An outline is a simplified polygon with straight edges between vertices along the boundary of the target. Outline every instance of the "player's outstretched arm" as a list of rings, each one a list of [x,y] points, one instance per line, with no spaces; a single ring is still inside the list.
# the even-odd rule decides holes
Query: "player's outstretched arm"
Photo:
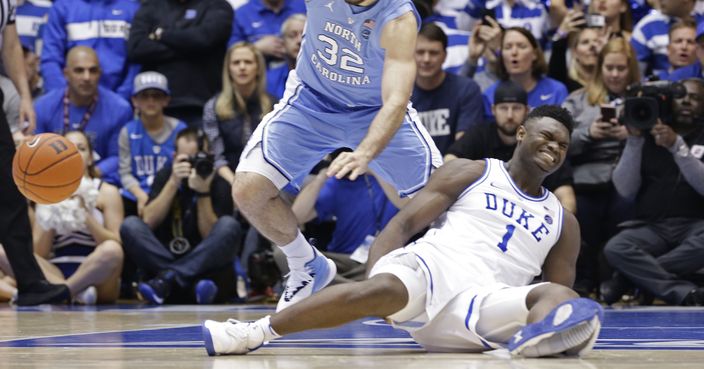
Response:
[[[412,91],[416,73],[416,67],[414,55],[417,32],[417,22],[415,16],[409,12],[387,23],[382,30],[381,39],[381,45],[385,50],[385,59],[383,69],[381,93],[383,105],[373,120],[365,137],[353,152],[340,154],[331,164],[327,172],[328,176],[335,176],[339,179],[345,177],[349,172],[351,181],[366,172],[368,163],[383,150],[399,128],[403,120]]]
[[[387,225],[376,239],[371,248],[367,266],[367,274],[379,258],[391,251],[404,246],[411,237],[425,228],[433,222],[453,204],[464,190],[482,176],[486,165],[486,161],[474,161],[463,159],[456,159],[442,166],[432,174],[428,183],[416,196],[411,199]]]
[[[579,225],[575,215],[563,208],[563,223],[560,237],[556,245],[552,248],[545,261],[543,267],[543,280],[560,284],[572,288],[575,279],[576,269],[576,263],[580,248],[581,240]]]

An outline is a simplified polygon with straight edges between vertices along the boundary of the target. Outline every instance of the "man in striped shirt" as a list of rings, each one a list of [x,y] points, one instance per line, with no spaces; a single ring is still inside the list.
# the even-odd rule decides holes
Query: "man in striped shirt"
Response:
[[[32,246],[32,234],[27,211],[27,200],[21,195],[12,181],[11,168],[15,148],[8,122],[4,114],[0,114],[0,195],[0,242],[13,270],[18,289],[16,301],[17,305],[33,305],[63,301],[69,299],[69,289],[64,285],[52,285],[46,281],[33,255]],[[15,0],[0,0],[0,30],[2,34],[0,45],[0,52],[5,69],[21,96],[20,109],[20,121],[18,127],[28,134],[33,132],[35,124],[35,117],[23,62],[22,52],[15,23]],[[4,97],[0,93],[0,101]]]

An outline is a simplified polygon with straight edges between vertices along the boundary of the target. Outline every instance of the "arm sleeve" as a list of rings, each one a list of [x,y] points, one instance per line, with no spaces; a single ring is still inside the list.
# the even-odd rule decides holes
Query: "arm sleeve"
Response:
[[[45,91],[66,87],[66,82],[63,75],[63,68],[65,64],[65,58],[67,38],[64,16],[63,2],[57,2],[51,8],[48,15],[48,20],[44,27],[42,53],[41,51],[40,68],[43,79]]]
[[[224,166],[229,165],[224,155],[224,145],[222,135],[221,137],[215,110],[216,98],[213,98],[207,102],[203,110],[203,129],[211,145],[213,153],[215,157],[215,161],[214,165],[216,170]]]
[[[324,221],[329,220],[334,216],[335,192],[335,178],[329,178],[325,183],[322,188],[315,203],[315,209],[317,214],[317,218]]]
[[[127,189],[135,185],[140,185],[136,178],[132,174],[132,170],[131,163],[132,159],[127,130],[124,126],[120,131],[118,142],[119,146],[119,172],[123,189]]]
[[[461,138],[453,143],[447,150],[446,154],[450,154],[455,156],[459,158],[476,159],[476,149],[478,149],[478,146],[476,142],[474,142],[474,138],[478,137],[478,133],[476,129],[470,128]]]
[[[120,86],[117,87],[116,93],[129,102],[131,97],[133,87],[133,83],[136,76],[140,71],[141,66],[137,64],[130,63],[126,69],[126,75],[122,82]]]
[[[225,42],[228,36],[227,32],[231,29],[233,20],[233,11],[231,6],[226,1],[214,2],[207,10],[207,12],[200,24],[182,29],[164,29],[161,39],[164,43],[175,50],[190,53],[209,50]]]
[[[548,72],[548,76],[559,81],[568,81],[568,67],[566,58],[567,48],[567,38],[561,38],[561,39],[553,42],[552,47],[552,51],[550,56]]]
[[[149,197],[148,203],[157,197],[163,189],[167,182],[170,178],[172,170],[172,165],[166,165],[160,170],[156,174],[153,182],[150,188]]]
[[[130,106],[125,102],[119,102],[125,104],[118,118],[119,127],[113,129],[107,142],[107,154],[97,165],[100,169],[104,179],[106,179],[115,185],[117,179],[119,179],[119,136],[122,128],[126,123],[132,119],[132,111]]]
[[[20,97],[11,81],[8,82],[3,90],[4,94],[4,100],[3,107],[6,118],[12,132],[19,130],[19,117]]]
[[[158,11],[147,2],[140,7],[132,21],[127,46],[128,57],[131,62],[144,64],[164,62],[172,59],[176,57],[176,52],[162,42],[151,40],[148,36],[158,25],[157,20],[151,15]]]
[[[645,140],[643,137],[637,137],[629,136],[620,159],[613,173],[612,178],[613,183],[618,193],[622,196],[630,200],[635,199],[641,184],[641,174],[642,151]]]
[[[691,155],[689,146],[684,141],[682,137],[678,135],[677,139],[674,145],[669,149],[673,154],[674,159],[686,181],[696,192],[703,196],[704,196],[704,163],[692,155]],[[685,152],[688,154],[683,156],[681,152]]]
[[[228,49],[232,45],[238,42],[242,41],[246,41],[246,36],[244,31],[242,27],[241,28],[242,20],[238,21],[236,18],[236,12],[233,18],[231,29],[231,33],[227,45]]]
[[[478,86],[475,82],[470,80],[465,90],[460,103],[460,107],[457,118],[457,132],[466,131],[471,126],[472,126],[484,123],[483,105],[483,101],[481,92]]]
[[[582,154],[586,146],[592,142],[592,140],[589,134],[589,128],[592,122],[586,122],[575,120],[577,125],[573,131],[571,137],[570,147],[568,152],[570,156]],[[576,92],[567,97],[567,98],[562,105],[567,110],[576,118],[580,116],[581,112],[581,106],[587,101],[579,101],[586,99],[586,95],[580,92]]]
[[[478,66],[477,65],[473,65],[466,61],[462,66],[458,74],[469,78],[473,78],[476,73]]]

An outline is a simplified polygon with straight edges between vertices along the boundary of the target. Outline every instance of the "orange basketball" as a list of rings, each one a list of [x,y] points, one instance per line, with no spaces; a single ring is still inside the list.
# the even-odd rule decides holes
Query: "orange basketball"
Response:
[[[29,199],[41,204],[49,204],[63,201],[74,193],[80,184],[84,173],[84,164],[82,158],[75,145],[63,136],[51,133],[45,133],[34,136],[31,140],[23,142],[18,148],[13,160],[13,180],[22,194]]]

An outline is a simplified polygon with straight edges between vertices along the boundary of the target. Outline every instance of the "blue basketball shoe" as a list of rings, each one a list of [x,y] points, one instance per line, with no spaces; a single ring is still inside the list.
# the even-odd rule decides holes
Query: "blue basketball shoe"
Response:
[[[218,288],[216,284],[212,280],[208,279],[202,279],[195,285],[194,292],[197,304],[212,304],[216,297],[218,292]]]
[[[526,357],[537,357],[564,354],[571,356],[580,356],[589,352],[593,346],[599,333],[604,312],[601,306],[593,300],[582,298],[575,298],[562,303],[555,308],[542,320],[525,326],[511,338],[508,348],[512,355],[520,355]]]
[[[333,279],[336,274],[336,266],[334,262],[325,256],[313,247],[314,253],[314,258],[305,264],[299,270],[292,267],[289,273],[287,282],[281,297],[277,305],[276,311],[278,312],[294,304],[318,291],[329,284]]]

